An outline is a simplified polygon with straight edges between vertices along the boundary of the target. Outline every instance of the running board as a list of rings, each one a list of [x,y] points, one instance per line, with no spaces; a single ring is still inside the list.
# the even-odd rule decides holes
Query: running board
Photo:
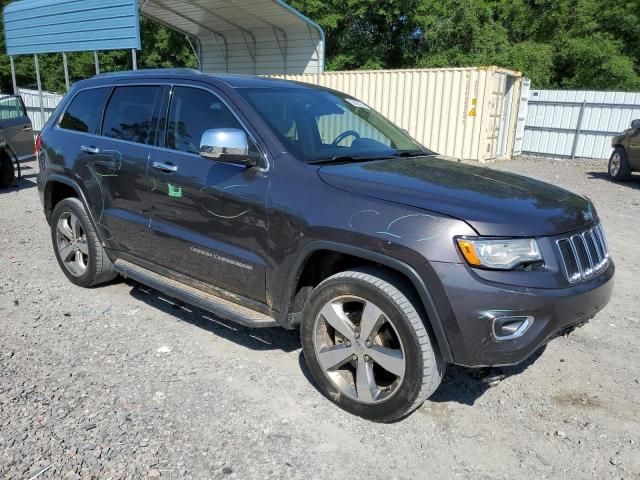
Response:
[[[114,264],[114,269],[124,277],[133,279],[166,295],[202,309],[216,316],[250,328],[265,328],[278,326],[276,321],[272,317],[195,288],[119,258]]]

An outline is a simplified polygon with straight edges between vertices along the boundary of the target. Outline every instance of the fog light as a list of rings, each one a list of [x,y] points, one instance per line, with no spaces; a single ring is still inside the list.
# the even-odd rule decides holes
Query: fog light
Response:
[[[505,316],[501,317],[493,317],[493,332],[494,338],[498,341],[512,340],[521,337],[527,331],[533,322],[534,318],[531,316]]]

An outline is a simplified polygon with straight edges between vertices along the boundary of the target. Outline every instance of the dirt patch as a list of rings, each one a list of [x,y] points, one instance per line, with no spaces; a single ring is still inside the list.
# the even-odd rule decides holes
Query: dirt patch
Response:
[[[561,393],[553,396],[553,401],[562,406],[568,406],[582,408],[596,408],[601,407],[601,402],[597,397],[582,393]]]

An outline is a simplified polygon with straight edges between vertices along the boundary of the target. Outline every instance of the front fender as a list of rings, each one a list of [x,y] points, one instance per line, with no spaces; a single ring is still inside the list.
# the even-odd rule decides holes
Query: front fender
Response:
[[[453,362],[453,356],[444,330],[442,321],[430,290],[424,279],[413,267],[402,261],[381,253],[349,245],[327,241],[312,241],[303,248],[298,255],[287,281],[286,292],[294,292],[301,275],[307,262],[313,253],[319,251],[329,251],[346,254],[385,266],[401,274],[409,280],[417,291],[427,316],[427,320],[433,332],[441,354],[444,360],[449,363]],[[285,294],[280,311],[284,313],[283,318],[287,318],[291,297]]]

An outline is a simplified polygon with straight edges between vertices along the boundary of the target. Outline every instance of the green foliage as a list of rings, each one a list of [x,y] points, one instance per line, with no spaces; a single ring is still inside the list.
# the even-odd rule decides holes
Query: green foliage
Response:
[[[521,71],[533,80],[534,86],[540,88],[578,88],[632,90],[640,89],[640,1],[635,0],[299,0],[289,0],[292,5],[319,23],[327,33],[327,68],[331,70],[348,69],[432,67],[496,65]]]
[[[567,88],[640,90],[640,0],[288,0],[292,5],[320,24],[327,34],[327,69],[332,70],[496,65],[522,71],[539,88]],[[196,67],[196,60],[184,36],[144,18],[142,22],[142,48],[138,60],[140,68],[178,67]],[[65,91],[61,55],[40,55],[44,88],[53,91]],[[89,77],[94,74],[93,52],[68,54],[71,80]],[[130,51],[110,51],[100,53],[101,71],[123,70],[132,68]],[[19,86],[34,88],[36,83],[33,56],[20,56],[15,58]],[[12,91],[8,57],[0,54],[0,89],[4,92]],[[4,34],[0,31],[0,52],[4,52]],[[0,0],[0,4],[5,5],[9,0]]]

